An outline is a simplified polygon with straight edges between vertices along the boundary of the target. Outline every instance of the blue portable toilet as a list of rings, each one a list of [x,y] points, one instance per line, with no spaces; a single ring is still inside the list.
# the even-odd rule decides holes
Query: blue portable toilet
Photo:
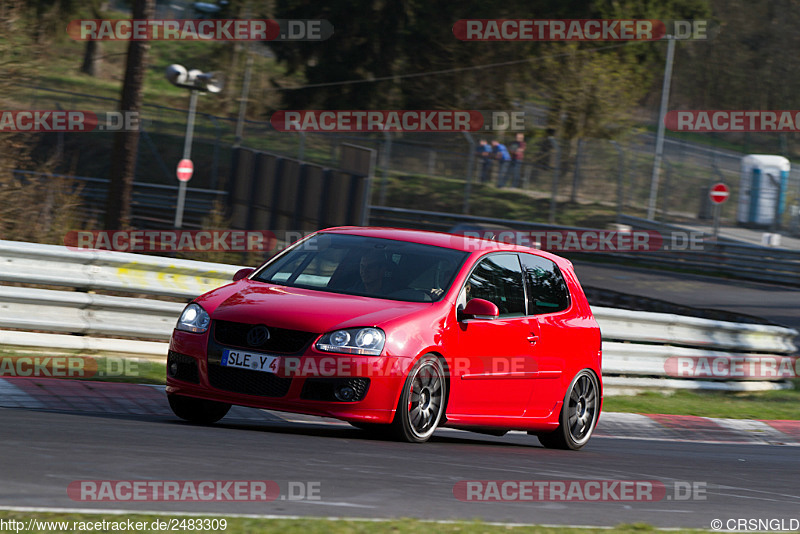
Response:
[[[789,160],[784,157],[775,155],[748,155],[742,158],[737,217],[737,221],[740,225],[749,226],[768,226],[772,225],[777,215],[779,221],[784,211],[790,164]]]

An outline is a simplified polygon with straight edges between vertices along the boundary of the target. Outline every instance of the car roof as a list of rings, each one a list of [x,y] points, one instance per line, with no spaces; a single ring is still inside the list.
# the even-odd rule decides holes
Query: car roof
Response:
[[[319,232],[345,234],[396,240],[435,246],[479,254],[490,251],[509,251],[530,253],[550,259],[560,265],[572,268],[571,262],[565,258],[543,251],[529,247],[474,237],[433,231],[380,227],[343,226],[320,230]]]

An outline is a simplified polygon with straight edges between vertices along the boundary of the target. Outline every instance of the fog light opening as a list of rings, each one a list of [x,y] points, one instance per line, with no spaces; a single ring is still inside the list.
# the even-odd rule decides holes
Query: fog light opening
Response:
[[[356,393],[355,389],[347,385],[342,386],[335,388],[334,395],[337,400],[344,402],[352,401],[356,398]]]
[[[176,362],[171,362],[168,367],[169,373],[169,375],[173,377],[177,375],[178,373],[178,363]]]

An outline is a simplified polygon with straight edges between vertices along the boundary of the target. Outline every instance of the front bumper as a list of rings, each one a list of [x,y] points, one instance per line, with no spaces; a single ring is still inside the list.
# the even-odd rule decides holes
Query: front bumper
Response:
[[[298,354],[272,354],[280,357],[279,371],[275,374],[252,370],[224,367],[219,364],[224,348],[238,349],[219,344],[211,337],[210,330],[203,335],[175,330],[170,342],[166,390],[168,394],[177,394],[245,406],[336,418],[349,421],[381,423],[392,422],[409,363],[409,358],[388,356],[358,356],[320,352],[313,348],[313,343]],[[354,401],[337,401],[332,393],[341,386],[351,386],[356,393]]]

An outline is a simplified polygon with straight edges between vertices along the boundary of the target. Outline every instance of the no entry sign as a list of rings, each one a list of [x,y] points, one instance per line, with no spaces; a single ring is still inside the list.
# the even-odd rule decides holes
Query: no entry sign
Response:
[[[709,193],[710,199],[715,203],[720,204],[725,202],[728,198],[730,194],[729,188],[723,183],[717,183],[713,185]]]
[[[177,179],[183,182],[187,182],[191,179],[193,172],[193,162],[189,159],[183,159],[178,163],[177,170]]]

